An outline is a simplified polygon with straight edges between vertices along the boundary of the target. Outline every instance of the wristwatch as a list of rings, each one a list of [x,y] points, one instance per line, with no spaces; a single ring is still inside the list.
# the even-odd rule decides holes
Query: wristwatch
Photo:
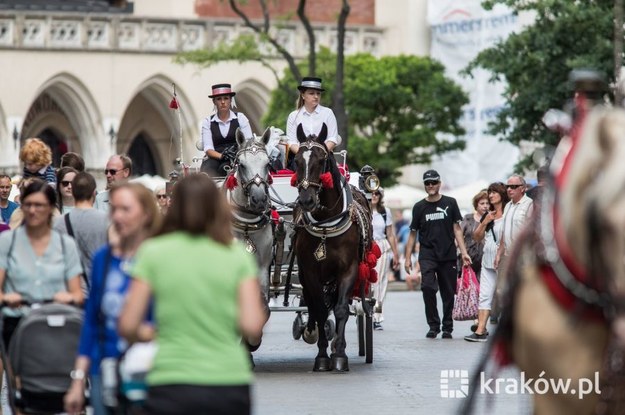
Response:
[[[70,376],[72,380],[77,380],[81,381],[85,379],[85,373],[83,370],[79,369],[75,369],[70,372]]]

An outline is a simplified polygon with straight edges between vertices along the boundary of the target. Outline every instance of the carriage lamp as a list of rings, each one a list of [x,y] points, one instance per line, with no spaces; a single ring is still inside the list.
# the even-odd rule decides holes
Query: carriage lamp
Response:
[[[373,168],[368,165],[366,165],[360,169],[359,188],[364,192],[368,193],[372,193],[376,191],[380,186],[380,181]]]

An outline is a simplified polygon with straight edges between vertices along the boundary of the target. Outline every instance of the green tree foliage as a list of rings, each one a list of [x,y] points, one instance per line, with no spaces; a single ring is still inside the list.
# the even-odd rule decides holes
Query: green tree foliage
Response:
[[[552,145],[557,144],[558,136],[545,128],[540,119],[549,108],[562,108],[573,92],[567,78],[570,71],[577,68],[594,68],[606,75],[612,74],[613,60],[613,0],[486,0],[483,4],[487,9],[498,3],[507,5],[517,12],[528,11],[535,15],[535,22],[519,33],[510,35],[506,40],[489,49],[482,51],[466,69],[469,74],[478,66],[492,72],[492,79],[506,80],[507,85],[504,95],[507,104],[490,126],[488,131],[518,145],[523,139]],[[516,167],[520,169],[532,163],[529,158]],[[613,76],[606,79],[613,82]]]
[[[445,77],[443,64],[429,58],[410,56],[391,56],[378,59],[368,54],[347,56],[345,64],[345,99],[349,118],[350,140],[348,144],[349,164],[353,167],[369,164],[374,167],[380,176],[384,185],[394,184],[403,166],[414,163],[428,163],[433,155],[464,147],[464,141],[457,139],[465,133],[458,122],[468,98],[457,84]],[[267,114],[264,119],[265,124],[284,128],[288,114],[293,111],[297,98],[296,82],[287,71],[281,83],[293,85],[292,90],[288,93],[281,89],[274,91]],[[318,53],[317,74],[324,79],[324,86],[329,93],[334,86],[334,56],[325,48]],[[322,104],[332,108],[331,94],[325,93]],[[439,133],[447,135],[451,139],[440,139]]]

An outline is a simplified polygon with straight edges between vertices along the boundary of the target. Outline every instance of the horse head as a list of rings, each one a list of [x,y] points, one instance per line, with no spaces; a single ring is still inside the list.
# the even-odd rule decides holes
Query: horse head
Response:
[[[268,127],[260,138],[255,136],[247,140],[238,128],[236,134],[236,138],[239,149],[235,157],[233,174],[236,180],[239,185],[233,191],[233,198],[235,202],[240,208],[244,208],[251,213],[261,214],[267,211],[270,205],[269,189],[269,185],[271,181],[270,170],[270,161],[266,149],[266,145],[272,133]]]
[[[325,141],[327,137],[327,125],[324,123],[318,136],[312,135],[306,136],[300,123],[297,129],[297,137],[300,144],[299,150],[295,157],[297,167],[296,172],[297,177],[298,201],[299,205],[306,211],[310,212],[319,208],[320,202],[320,194],[323,188],[322,175],[331,171],[334,162],[332,154],[325,145]]]

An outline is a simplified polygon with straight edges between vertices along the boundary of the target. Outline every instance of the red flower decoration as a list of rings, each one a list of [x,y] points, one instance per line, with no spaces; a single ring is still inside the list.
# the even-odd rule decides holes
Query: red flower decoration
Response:
[[[178,109],[179,107],[178,101],[177,101],[176,97],[173,97],[169,104],[169,108],[172,109]]]
[[[234,174],[230,174],[225,181],[225,185],[226,189],[231,190],[233,190],[238,184],[238,182]]]
[[[327,172],[320,175],[320,179],[322,187],[330,189],[334,187],[332,176],[330,172]]]
[[[382,253],[378,245],[374,240],[371,244],[371,247],[369,251],[373,253],[376,257],[376,258],[380,258]]]
[[[296,187],[297,185],[297,175],[295,172],[291,177],[290,183],[292,187]]]

